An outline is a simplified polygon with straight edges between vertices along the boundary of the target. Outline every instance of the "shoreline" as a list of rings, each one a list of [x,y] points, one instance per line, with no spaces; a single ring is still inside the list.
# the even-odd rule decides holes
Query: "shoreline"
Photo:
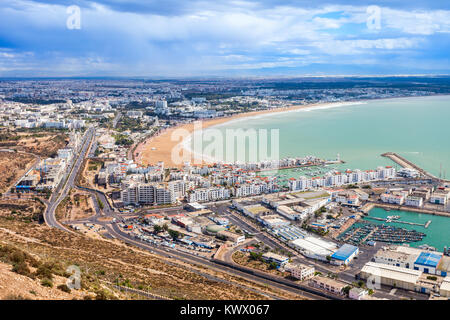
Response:
[[[188,140],[190,140],[194,131],[194,121],[192,122],[182,123],[164,130],[140,143],[136,148],[133,157],[137,164],[145,166],[151,164],[155,164],[159,161],[163,161],[166,167],[182,168],[183,164],[175,164],[172,160],[172,149],[177,148],[184,153],[187,160],[193,163],[195,158],[199,164],[199,159],[203,158],[201,164],[211,164],[219,161],[213,159],[209,159],[205,156],[196,154],[186,145]],[[449,96],[444,94],[430,95],[419,96],[401,97],[379,98],[347,101],[314,103],[303,105],[295,105],[287,107],[241,113],[229,116],[211,119],[201,120],[203,130],[211,127],[220,125],[228,122],[245,118],[250,118],[265,115],[303,110],[324,107],[328,108],[365,104],[374,100],[390,100],[418,98],[441,97]],[[184,130],[187,134],[182,141],[173,141],[171,137],[174,131],[179,129]]]
[[[196,155],[190,148],[186,148],[186,141],[189,141],[194,131],[194,122],[183,123],[166,129],[140,143],[136,148],[133,157],[138,164],[145,166],[159,162],[163,160],[165,167],[170,167],[181,168],[184,164],[177,164],[172,162],[172,151],[175,147],[181,149],[191,163],[199,159],[201,155]],[[295,111],[311,108],[348,106],[367,103],[362,101],[349,101],[347,102],[341,102],[319,103],[300,105],[296,105],[288,107],[277,108],[266,110],[245,112],[230,116],[204,120],[199,120],[202,124],[202,130],[236,120],[244,118],[248,118],[265,115]],[[182,140],[172,140],[172,135],[177,130],[185,130],[187,136]],[[201,164],[209,164],[214,163],[214,159],[206,160],[204,156]]]

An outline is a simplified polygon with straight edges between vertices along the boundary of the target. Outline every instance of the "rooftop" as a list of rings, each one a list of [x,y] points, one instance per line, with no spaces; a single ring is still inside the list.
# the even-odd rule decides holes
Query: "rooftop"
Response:
[[[419,256],[415,262],[415,264],[424,265],[422,266],[427,266],[435,268],[437,267],[442,257],[443,256],[436,253],[428,252],[422,252]]]
[[[419,278],[422,274],[422,271],[409,269],[400,267],[383,264],[371,262],[367,262],[361,270],[361,272],[367,273],[390,279],[393,279],[413,284],[415,284]]]
[[[295,245],[300,247],[305,250],[312,252],[312,253],[324,256],[333,254],[333,250],[337,247],[334,243],[323,241],[323,240],[312,237],[307,237],[304,239],[300,239],[300,238],[293,241],[291,242]]]
[[[390,250],[389,250],[379,249],[375,255],[375,257],[377,257],[387,259],[391,259],[393,260],[406,262],[407,261],[411,258],[411,254]]]
[[[340,288],[340,287],[342,288],[346,286],[347,286],[347,284],[338,280],[333,279],[328,277],[321,276],[317,276],[312,279],[315,280],[331,287]]]
[[[345,244],[337,250],[332,256],[332,258],[345,261],[346,260],[352,255],[356,252],[358,251],[358,247],[352,245],[346,244]]]
[[[286,256],[285,256],[277,254],[270,252],[266,252],[268,253],[264,253],[263,256],[264,259],[270,259],[278,261],[284,261],[290,259]]]

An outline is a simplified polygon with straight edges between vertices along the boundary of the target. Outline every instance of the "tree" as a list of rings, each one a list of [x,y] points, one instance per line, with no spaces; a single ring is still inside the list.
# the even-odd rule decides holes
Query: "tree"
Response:
[[[262,259],[262,253],[252,252],[250,252],[250,259],[257,261],[261,261]]]
[[[169,229],[168,232],[170,236],[171,236],[173,240],[177,240],[180,236],[180,233],[178,231]]]
[[[271,262],[270,264],[269,262],[269,269],[272,270],[277,269],[277,265],[278,266],[275,262]]]
[[[158,225],[154,225],[154,233],[156,234],[162,231],[163,229],[162,227]]]
[[[348,286],[344,287],[342,291],[347,295],[348,295],[350,290],[351,290],[351,286]]]

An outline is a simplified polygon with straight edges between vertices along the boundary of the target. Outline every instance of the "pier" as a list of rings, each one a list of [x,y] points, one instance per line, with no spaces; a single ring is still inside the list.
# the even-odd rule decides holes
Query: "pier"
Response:
[[[426,214],[442,216],[450,217],[450,212],[434,210],[430,209],[413,207],[402,205],[391,204],[379,202],[368,202],[363,206],[364,207],[360,210],[367,214],[371,211],[370,210],[376,207],[380,208],[387,209],[402,211],[407,211]]]
[[[439,178],[430,173],[403,157],[394,152],[387,152],[382,154],[381,155],[381,156],[386,157],[390,159],[399,165],[404,168],[414,169],[416,170],[422,175],[435,181],[439,183],[450,183],[450,180],[447,180]]]
[[[374,220],[388,222],[386,223],[392,222],[406,224],[412,225],[421,226],[425,228],[428,228],[432,221],[430,220],[429,220],[424,224],[423,224],[412,222],[397,220],[388,219],[376,217],[367,216],[364,218]]]

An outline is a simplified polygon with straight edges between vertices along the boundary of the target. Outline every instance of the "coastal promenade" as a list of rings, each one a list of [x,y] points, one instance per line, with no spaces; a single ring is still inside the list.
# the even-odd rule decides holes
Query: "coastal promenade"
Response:
[[[394,152],[386,152],[381,155],[381,156],[386,157],[390,159],[396,163],[404,168],[414,169],[416,170],[424,176],[434,180],[441,183],[450,183],[450,180],[446,180],[439,178],[435,176],[403,157]]]

